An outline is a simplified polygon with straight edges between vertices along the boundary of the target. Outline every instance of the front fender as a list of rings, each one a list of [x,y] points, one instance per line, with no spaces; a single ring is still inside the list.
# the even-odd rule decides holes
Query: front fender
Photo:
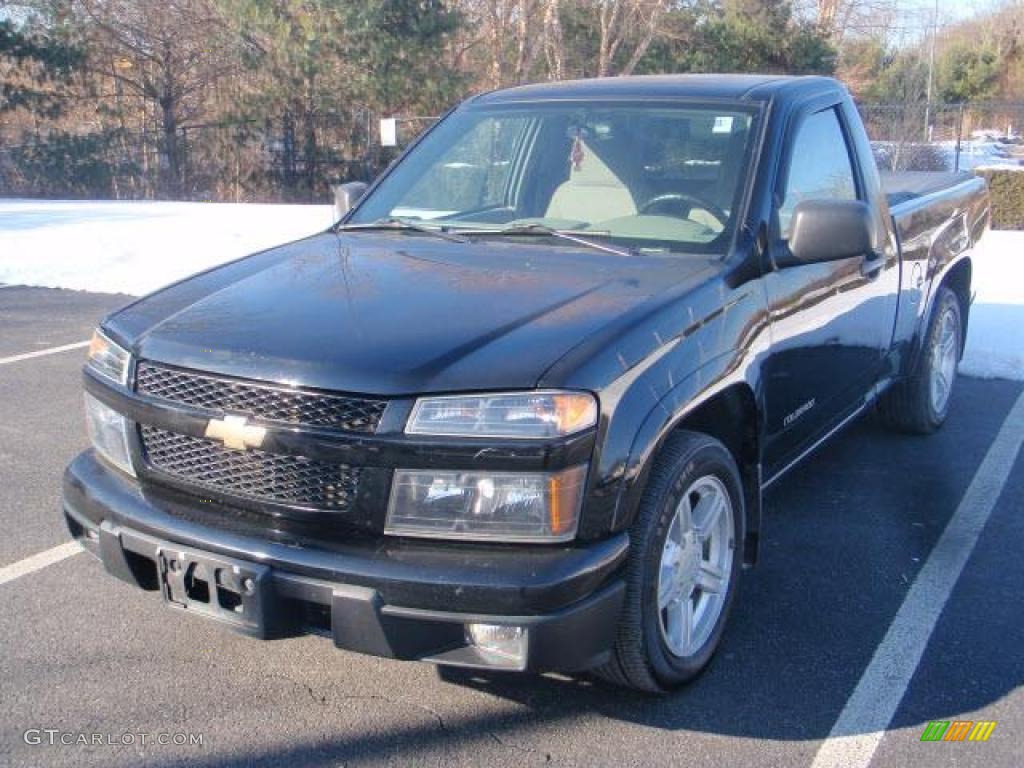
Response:
[[[759,401],[758,392],[756,356],[739,350],[732,350],[709,361],[670,389],[647,414],[635,436],[625,463],[612,529],[619,532],[632,524],[641,499],[654,459],[671,433],[700,408],[732,387],[741,386],[754,393],[755,402]],[[757,416],[756,433],[761,434],[763,425]]]
[[[587,388],[599,393],[601,408],[596,451],[591,470],[590,488],[578,535],[584,540],[598,539],[624,529],[628,523],[621,510],[630,505],[634,486],[653,446],[648,443],[661,437],[660,424],[673,422],[730,383],[746,380],[748,368],[769,348],[767,310],[762,291],[752,282],[731,289],[723,281],[713,281],[661,310],[658,315],[634,326],[627,335],[603,347],[600,355],[575,377],[548,383],[569,388]]]

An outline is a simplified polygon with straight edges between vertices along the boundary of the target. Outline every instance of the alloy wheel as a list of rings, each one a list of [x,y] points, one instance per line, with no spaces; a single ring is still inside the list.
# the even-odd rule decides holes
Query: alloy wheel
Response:
[[[956,310],[947,306],[942,313],[935,335],[932,352],[931,371],[929,386],[929,395],[933,412],[940,415],[944,413],[949,401],[956,372],[959,347],[959,325]]]
[[[732,571],[734,552],[734,512],[732,502],[724,484],[713,474],[694,480],[678,503],[661,554],[657,595],[660,627],[663,639],[671,652],[678,657],[690,657],[699,651],[709,639],[724,607]]]

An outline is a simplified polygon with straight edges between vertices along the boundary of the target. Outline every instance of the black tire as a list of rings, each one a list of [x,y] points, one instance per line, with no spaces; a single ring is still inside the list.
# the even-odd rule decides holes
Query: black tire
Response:
[[[626,574],[627,586],[625,601],[611,658],[606,664],[594,670],[595,675],[616,685],[653,693],[665,692],[688,682],[705,669],[718,646],[734,600],[741,567],[745,512],[740,475],[732,455],[719,441],[700,433],[681,431],[671,437],[656,458],[630,534],[631,542]],[[680,498],[695,481],[712,474],[725,486],[733,511],[732,563],[721,612],[706,642],[689,657],[676,656],[668,647],[662,635],[657,599],[658,575],[662,550]]]
[[[949,392],[942,407],[938,409],[933,405],[930,389],[933,370],[939,363],[940,352],[937,343],[942,320],[946,313],[952,313],[956,327],[957,361],[963,348],[963,326],[960,302],[954,293],[947,286],[940,286],[931,313],[920,358],[915,371],[909,378],[896,384],[879,399],[878,412],[884,424],[901,431],[918,434],[929,434],[941,427],[947,417],[955,379],[955,372],[949,384]]]

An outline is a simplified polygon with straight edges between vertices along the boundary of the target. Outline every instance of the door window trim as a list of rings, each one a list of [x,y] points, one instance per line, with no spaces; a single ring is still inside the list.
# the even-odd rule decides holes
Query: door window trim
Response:
[[[784,197],[794,156],[797,136],[807,119],[824,111],[831,110],[837,119],[849,162],[856,192],[856,199],[867,202],[866,186],[851,146],[851,137],[843,107],[843,100],[835,93],[813,95],[793,108],[783,132],[783,144],[784,150],[776,166],[771,192],[771,206],[769,214],[769,250],[773,271],[776,269],[774,254],[781,248],[786,247],[786,240],[782,235],[779,213]]]
[[[831,112],[835,118],[841,134],[855,189],[855,200],[865,201],[864,184],[860,177],[858,165],[855,161],[855,156],[851,153],[850,138],[838,103],[830,106],[803,113],[795,125],[790,128],[792,132],[788,139],[787,161],[776,181],[776,186],[773,192],[773,207],[776,215],[784,202],[790,175],[795,157],[793,151],[799,133],[809,118],[819,115],[825,112]]]

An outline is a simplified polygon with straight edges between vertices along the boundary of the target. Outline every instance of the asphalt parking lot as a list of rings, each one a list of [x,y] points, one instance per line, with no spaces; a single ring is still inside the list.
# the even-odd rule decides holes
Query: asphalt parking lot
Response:
[[[947,427],[928,439],[891,434],[865,418],[772,488],[761,563],[745,576],[720,654],[706,674],[682,692],[663,698],[634,696],[581,677],[507,677],[438,671],[427,665],[394,662],[342,653],[317,636],[261,643],[164,609],[159,599],[108,577],[90,555],[78,554],[0,584],[0,766],[220,765],[564,765],[811,766],[874,656],[1024,388],[1021,383],[959,378]],[[1017,766],[1024,750],[1024,457],[1017,454],[1005,483],[994,489],[996,502],[938,619],[888,729],[870,758],[871,766]],[[99,317],[128,298],[6,286],[0,296],[0,572],[67,541],[58,506],[62,467],[85,445],[79,374],[84,349],[25,355],[85,340]],[[52,745],[25,733],[44,729],[124,738],[125,734],[200,734],[203,744],[134,744]],[[997,721],[988,742],[920,742],[921,733],[932,720]]]

